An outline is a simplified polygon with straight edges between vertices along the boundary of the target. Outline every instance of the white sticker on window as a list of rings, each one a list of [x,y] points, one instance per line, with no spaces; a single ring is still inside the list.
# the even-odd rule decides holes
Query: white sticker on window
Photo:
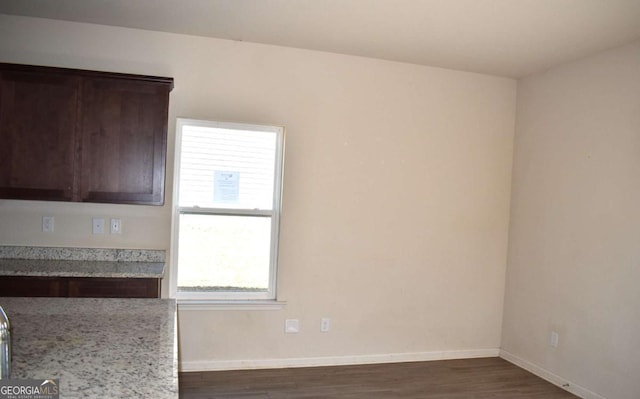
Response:
[[[214,202],[219,203],[237,203],[239,200],[239,177],[240,173],[236,171],[215,171],[214,176]]]

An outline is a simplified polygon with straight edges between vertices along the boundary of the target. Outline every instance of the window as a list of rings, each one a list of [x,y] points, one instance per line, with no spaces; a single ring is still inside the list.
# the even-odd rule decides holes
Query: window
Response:
[[[277,127],[178,119],[177,130],[173,249],[174,269],[172,281],[172,295],[179,299],[194,300],[266,300],[275,298],[279,219],[280,213],[284,132],[282,128]]]

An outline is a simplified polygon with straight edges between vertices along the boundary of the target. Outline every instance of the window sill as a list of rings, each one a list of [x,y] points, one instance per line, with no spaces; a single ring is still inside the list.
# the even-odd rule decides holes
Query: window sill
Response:
[[[220,301],[222,300],[200,300],[178,299],[177,302],[179,310],[195,310],[215,310],[252,311],[277,310],[282,310],[286,304],[286,302],[270,300]]]

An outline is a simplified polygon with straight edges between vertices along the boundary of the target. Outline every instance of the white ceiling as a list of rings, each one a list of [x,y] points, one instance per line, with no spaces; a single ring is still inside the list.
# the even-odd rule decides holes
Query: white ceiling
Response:
[[[213,37],[341,53],[513,77],[520,77],[593,53],[640,39],[640,0],[47,0],[0,0],[0,13],[40,17]]]

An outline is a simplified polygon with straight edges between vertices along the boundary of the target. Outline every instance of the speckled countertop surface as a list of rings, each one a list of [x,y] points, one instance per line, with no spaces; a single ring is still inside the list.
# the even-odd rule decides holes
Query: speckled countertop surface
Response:
[[[0,298],[0,302],[10,319],[13,345],[12,378],[25,379],[60,379],[60,398],[135,398],[178,399],[178,387],[176,324],[176,305],[174,300],[146,299],[43,298]]]
[[[87,248],[24,247],[15,246],[0,246],[0,275],[9,276],[40,276],[63,277],[154,278],[162,278],[164,274],[165,262],[165,251],[159,250],[105,249]]]
[[[0,276],[39,276],[62,277],[97,277],[120,278],[124,277],[129,278],[162,278],[164,271],[164,263],[134,262],[79,261],[59,260],[38,260],[16,259],[0,259]]]

